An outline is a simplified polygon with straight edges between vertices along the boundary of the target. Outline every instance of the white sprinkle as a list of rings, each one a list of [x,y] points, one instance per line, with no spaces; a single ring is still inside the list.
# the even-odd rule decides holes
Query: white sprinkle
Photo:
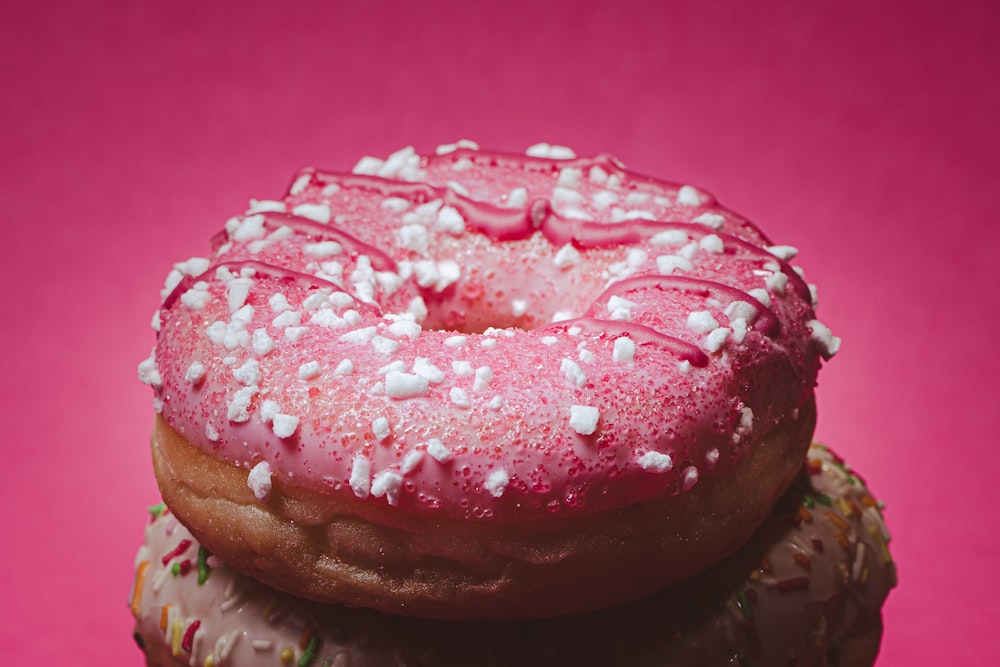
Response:
[[[248,474],[247,485],[253,492],[258,501],[262,502],[266,502],[272,490],[272,471],[267,461],[261,461],[254,466]]]
[[[471,407],[471,401],[469,395],[465,390],[458,387],[452,387],[450,390],[450,401],[457,407],[467,409]]]
[[[259,386],[248,386],[240,389],[235,392],[227,410],[228,419],[233,422],[240,423],[247,422],[250,417],[249,410],[250,404],[253,398],[259,391]]]
[[[339,316],[331,309],[327,308],[314,312],[310,317],[309,324],[314,325],[333,330],[342,329],[349,327],[348,321]]]
[[[298,370],[298,376],[300,380],[307,381],[320,376],[321,372],[319,361],[312,360],[301,365]]]
[[[688,241],[688,233],[682,230],[666,230],[653,235],[650,239],[650,243],[653,245],[678,246],[685,245]]]
[[[307,187],[311,180],[311,173],[303,173],[293,183],[289,190],[289,194],[294,195],[300,194]]]
[[[657,270],[663,275],[668,275],[676,270],[685,271],[691,271],[693,267],[692,263],[684,257],[677,255],[661,255],[656,257]]]
[[[360,345],[364,345],[370,342],[376,331],[376,326],[372,326],[368,327],[362,328],[343,334],[338,338],[342,342]]]
[[[299,422],[299,417],[280,413],[273,416],[272,429],[276,436],[283,439],[291,437],[297,429]]]
[[[787,245],[775,245],[765,248],[768,252],[782,260],[789,261],[796,257],[799,251],[795,247]]]
[[[788,281],[788,276],[780,271],[776,271],[768,276],[765,281],[767,288],[780,295],[784,294]]]
[[[395,336],[400,337],[404,337],[413,340],[419,337],[422,331],[422,327],[415,322],[408,320],[397,320],[388,326],[388,331]]]
[[[264,227],[265,217],[259,214],[244,217],[242,221],[237,224],[231,235],[232,240],[238,242],[250,241],[261,238],[265,235]]]
[[[582,387],[586,382],[586,375],[577,363],[569,359],[564,358],[561,362],[560,370],[564,375],[568,379],[578,387]]]
[[[259,328],[252,333],[252,349],[258,355],[263,356],[273,351],[275,347],[275,343],[264,328]]]
[[[195,385],[199,384],[204,378],[206,373],[206,369],[204,365],[194,360],[189,366],[185,374],[185,381]]]
[[[834,356],[840,348],[842,342],[840,337],[834,336],[831,330],[825,325],[817,320],[812,320],[806,323],[811,332],[812,339],[819,345],[821,355],[828,360]]]
[[[405,455],[405,456],[400,467],[401,474],[405,475],[414,470],[419,465],[423,458],[423,453],[419,450],[412,450]]]
[[[523,208],[527,203],[528,194],[526,189],[523,187],[517,187],[510,192],[506,202],[506,206],[512,208]]]
[[[393,371],[402,372],[406,370],[406,363],[402,360],[396,360],[383,366],[377,370],[377,374],[383,376],[388,373]]]
[[[377,474],[372,481],[370,491],[372,496],[379,498],[385,496],[389,505],[396,506],[399,501],[399,494],[402,487],[402,477],[398,474],[389,470],[384,470]]]
[[[722,349],[732,332],[728,327],[718,327],[710,332],[704,339],[704,349],[710,353],[714,353],[718,352]]]
[[[585,349],[581,349],[578,356],[579,360],[584,363],[589,364],[594,363],[595,359],[595,355],[589,350]]]
[[[353,373],[353,362],[349,359],[343,359],[337,366],[334,370],[333,373],[334,376],[344,376],[349,375]]]
[[[471,362],[463,360],[453,360],[451,364],[453,372],[459,377],[464,377],[472,375],[474,372]]]
[[[355,495],[360,498],[366,498],[370,495],[371,485],[370,475],[371,469],[371,462],[360,453],[357,453],[353,460],[349,483]]]
[[[808,287],[810,294],[810,298],[811,304],[814,310],[818,308],[819,303],[818,294],[818,289],[817,285],[809,283]]]
[[[398,371],[394,371],[387,374],[385,378],[385,391],[387,396],[394,399],[407,399],[426,395],[429,387],[428,379],[420,375],[403,373]]]
[[[724,244],[721,238],[715,234],[710,234],[703,237],[698,243],[699,247],[707,252],[718,254],[724,252]]]
[[[721,230],[724,226],[725,222],[725,218],[717,213],[705,212],[694,218],[692,222],[703,224],[717,231]]]
[[[771,299],[769,293],[765,290],[761,288],[754,288],[747,293],[754,298],[768,309],[771,305]]]
[[[613,294],[609,299],[607,305],[607,309],[610,314],[610,319],[621,321],[631,321],[632,315],[631,310],[635,303]]]
[[[245,363],[239,367],[233,370],[233,376],[239,382],[244,385],[256,385],[260,384],[262,377],[257,360],[249,359]]]
[[[590,168],[588,175],[589,181],[600,186],[608,181],[608,174],[603,168],[597,165],[595,165]]]
[[[249,214],[271,212],[286,212],[286,206],[283,202],[272,200],[264,200],[250,199],[247,212]],[[306,180],[308,183],[308,176],[306,176]]]
[[[227,297],[230,313],[234,313],[243,307],[248,296],[252,281],[247,278],[236,278],[228,282]]]
[[[507,472],[501,468],[490,473],[484,482],[484,486],[490,493],[493,497],[498,498],[502,496],[510,480]]]
[[[211,298],[211,294],[208,291],[207,283],[199,281],[181,295],[181,300],[182,304],[195,311],[202,310],[207,306]]]
[[[615,362],[622,363],[633,363],[636,346],[634,342],[627,336],[623,336],[615,339],[612,357]]]
[[[404,198],[398,197],[388,197],[382,201],[379,206],[397,214],[407,210],[410,206],[410,201]]]
[[[490,409],[497,410],[501,409],[503,406],[503,399],[501,396],[497,395],[490,400],[487,405]]]
[[[552,314],[551,322],[558,322],[571,319],[575,316],[573,312],[564,310],[559,310]]]
[[[444,445],[440,439],[433,438],[428,440],[427,445],[427,453],[436,460],[441,463],[446,463],[453,459],[454,455],[452,451]]]
[[[341,291],[336,291],[329,295],[328,300],[335,308],[343,309],[354,305],[354,298],[348,293]]]
[[[676,251],[677,255],[689,261],[693,260],[697,253],[700,245],[695,241],[691,241]]]
[[[335,241],[321,241],[323,242],[309,243],[305,244],[302,248],[304,253],[313,257],[320,258],[326,258],[341,254],[343,249],[341,244]]]
[[[540,339],[541,343],[547,346],[555,345],[558,341],[558,338],[550,335],[551,336],[545,336]]]
[[[288,310],[279,313],[272,321],[272,326],[276,328],[283,328],[300,325],[302,313],[298,311]]]
[[[436,227],[444,232],[455,235],[461,235],[465,230],[465,220],[459,212],[454,207],[448,206],[443,206],[438,212],[436,220]]]
[[[688,360],[683,360],[678,363],[678,368],[679,372],[685,375],[689,374],[692,369],[692,363]]]
[[[567,243],[559,249],[553,259],[555,266],[561,269],[565,269],[577,264],[581,259],[581,254],[572,244]]]
[[[673,464],[672,459],[669,454],[653,451],[648,451],[636,460],[641,468],[649,472],[660,473],[666,472],[672,469]]]
[[[460,148],[467,148],[473,150],[478,150],[479,146],[476,142],[466,139],[459,139],[458,141],[452,144],[442,144],[436,147],[436,153],[439,155],[443,155],[454,152]]]
[[[457,348],[465,346],[467,341],[467,337],[463,335],[455,335],[449,337],[444,340],[444,344],[449,347]]]
[[[591,199],[595,208],[599,210],[605,210],[619,202],[619,196],[615,193],[608,190],[601,190],[591,195]]]
[[[743,343],[749,330],[747,320],[743,318],[739,317],[730,320],[730,327],[732,331],[731,339],[733,343],[738,345]]]
[[[511,304],[512,306],[512,311],[513,315],[519,317],[523,315],[528,311],[529,305],[527,301],[523,299],[513,299]]]
[[[256,639],[251,642],[252,649],[257,652],[268,652],[274,649],[274,642],[268,640]]]
[[[148,358],[139,363],[137,370],[139,380],[143,383],[155,387],[160,387],[162,384],[162,377],[155,362],[155,348]]]
[[[698,470],[693,466],[689,466],[682,471],[682,489],[686,491],[690,490],[697,482],[699,477]]]
[[[435,292],[440,292],[456,282],[461,278],[461,269],[457,262],[450,260],[446,260],[438,263],[439,278],[437,282],[434,286]]]
[[[210,423],[206,424],[205,431],[206,438],[211,442],[217,442],[221,439],[221,435],[217,429]]]
[[[311,220],[325,224],[330,222],[332,215],[330,207],[326,204],[310,203],[303,203],[296,206],[292,209],[292,213],[297,216],[303,217]]]
[[[282,412],[280,406],[275,400],[266,400],[261,403],[260,410],[261,420],[266,423],[273,421],[273,418],[278,414]]]
[[[543,143],[539,143],[529,147],[525,152],[528,156],[552,159],[572,159],[576,157],[576,153],[567,147]]]
[[[756,318],[758,314],[758,307],[746,301],[738,300],[730,303],[724,311],[726,316],[731,320],[741,318],[749,322],[753,322]]]
[[[307,327],[301,326],[292,326],[285,328],[284,333],[285,339],[291,342],[298,341],[307,330]]]
[[[427,358],[421,357],[417,357],[414,361],[412,369],[413,373],[424,378],[428,383],[435,384],[442,382],[445,378],[445,373]]]
[[[598,408],[590,406],[573,405],[570,409],[570,415],[569,424],[576,432],[582,435],[591,435],[596,431],[600,415]]]
[[[494,376],[492,369],[488,366],[481,366],[475,370],[475,378],[473,386],[474,391],[479,392],[485,389]]]
[[[703,310],[691,312],[688,316],[687,321],[687,327],[698,334],[705,334],[719,327],[719,324],[710,311]]]
[[[720,457],[720,451],[716,448],[714,448],[705,455],[706,463],[709,469],[714,469]]]
[[[698,190],[693,187],[688,185],[680,186],[677,197],[677,200],[679,204],[687,206],[699,206],[702,202],[702,198]]]
[[[399,231],[400,241],[400,245],[404,248],[420,254],[427,254],[429,247],[429,235],[427,229],[421,224],[408,224],[400,227]]]
[[[483,348],[491,349],[496,347],[498,341],[494,338],[484,338],[480,340],[480,346]]]
[[[272,295],[269,300],[269,305],[273,313],[278,314],[291,309],[286,297],[284,294],[279,292]]]
[[[371,342],[372,346],[377,353],[385,356],[393,354],[399,348],[399,344],[396,340],[389,339],[379,335],[372,336]]]
[[[372,427],[376,440],[383,442],[391,435],[391,431],[388,419],[384,417],[379,417],[372,421]]]
[[[747,406],[740,408],[740,420],[736,430],[742,435],[747,435],[752,431],[754,418],[753,412],[751,408]]]

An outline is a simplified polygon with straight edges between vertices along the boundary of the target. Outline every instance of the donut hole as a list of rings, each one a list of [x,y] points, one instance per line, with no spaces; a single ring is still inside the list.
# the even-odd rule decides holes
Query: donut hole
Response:
[[[424,289],[421,295],[429,313],[422,324],[425,329],[447,330],[467,334],[482,334],[490,329],[515,329],[530,331],[544,327],[555,321],[581,316],[606,287],[606,278],[601,275],[601,253],[594,253],[574,271],[560,270],[552,261],[556,249],[545,239],[536,237],[529,242],[528,247],[499,243],[475,250],[475,261],[459,262],[462,267],[461,279],[440,292],[430,289]]]

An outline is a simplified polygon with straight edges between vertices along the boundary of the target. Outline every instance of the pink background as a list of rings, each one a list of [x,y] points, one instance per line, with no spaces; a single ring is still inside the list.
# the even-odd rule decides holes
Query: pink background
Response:
[[[146,506],[158,500],[147,454],[152,398],[134,369],[154,343],[148,324],[171,262],[204,253],[208,237],[252,197],[277,197],[300,165],[349,168],[364,152],[382,156],[409,143],[424,151],[465,136],[498,149],[520,150],[540,140],[572,146],[579,154],[610,151],[639,171],[702,185],[764,227],[776,241],[802,248],[798,262],[821,290],[820,317],[845,339],[843,350],[821,373],[819,437],[844,453],[886,502],[902,582],[885,607],[887,626],[881,665],[989,664],[996,660],[998,521],[981,504],[995,502],[1000,456],[996,339],[1000,316],[994,249],[1000,241],[1000,39],[1000,5],[991,2],[678,2],[371,2],[273,3],[124,0],[117,2],[3,3],[0,15],[0,188],[3,203],[0,413],[3,417],[0,540],[4,545],[0,646],[20,664],[140,664],[125,603]]]

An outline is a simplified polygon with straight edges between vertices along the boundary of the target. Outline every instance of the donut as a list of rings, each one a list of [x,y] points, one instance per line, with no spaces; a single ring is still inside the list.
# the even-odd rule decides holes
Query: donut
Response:
[[[555,146],[534,147],[526,156],[483,151],[464,142],[424,157],[407,148],[383,160],[363,158],[350,174],[304,169],[280,200],[256,200],[212,239],[210,254],[177,263],[168,277],[154,322],[157,344],[138,374],[154,390],[153,465],[162,495],[180,521],[230,567],[295,595],[412,616],[496,619],[584,612],[626,602],[688,578],[743,545],[793,479],[814,433],[814,386],[821,361],[835,353],[840,341],[814,316],[816,292],[789,263],[796,250],[772,244],[756,227],[698,188],[664,182],[629,171],[611,157],[578,158]]]
[[[622,607],[557,619],[506,621],[441,621],[384,615],[374,611],[313,603],[284,594],[236,573],[203,548],[169,511],[157,506],[146,529],[145,544],[139,548],[130,605],[135,618],[135,636],[151,667],[249,665],[273,666],[472,665],[780,665],[873,665],[881,634],[881,605],[897,579],[881,508],[860,480],[830,449],[813,444],[804,469],[748,544],[723,562],[683,584]]]

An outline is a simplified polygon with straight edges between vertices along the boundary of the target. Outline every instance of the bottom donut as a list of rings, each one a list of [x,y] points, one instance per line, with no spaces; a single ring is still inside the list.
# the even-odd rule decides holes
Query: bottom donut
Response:
[[[796,481],[744,549],[690,581],[633,604],[582,615],[527,621],[435,621],[383,615],[374,611],[318,604],[281,593],[231,571],[203,548],[163,505],[155,508],[136,557],[135,578],[129,601],[135,620],[135,638],[150,667],[248,665],[332,667],[479,665],[625,665],[858,666],[874,664],[882,633],[881,606],[896,581],[896,571],[887,546],[889,539],[880,509],[862,481],[828,448],[814,444]]]

